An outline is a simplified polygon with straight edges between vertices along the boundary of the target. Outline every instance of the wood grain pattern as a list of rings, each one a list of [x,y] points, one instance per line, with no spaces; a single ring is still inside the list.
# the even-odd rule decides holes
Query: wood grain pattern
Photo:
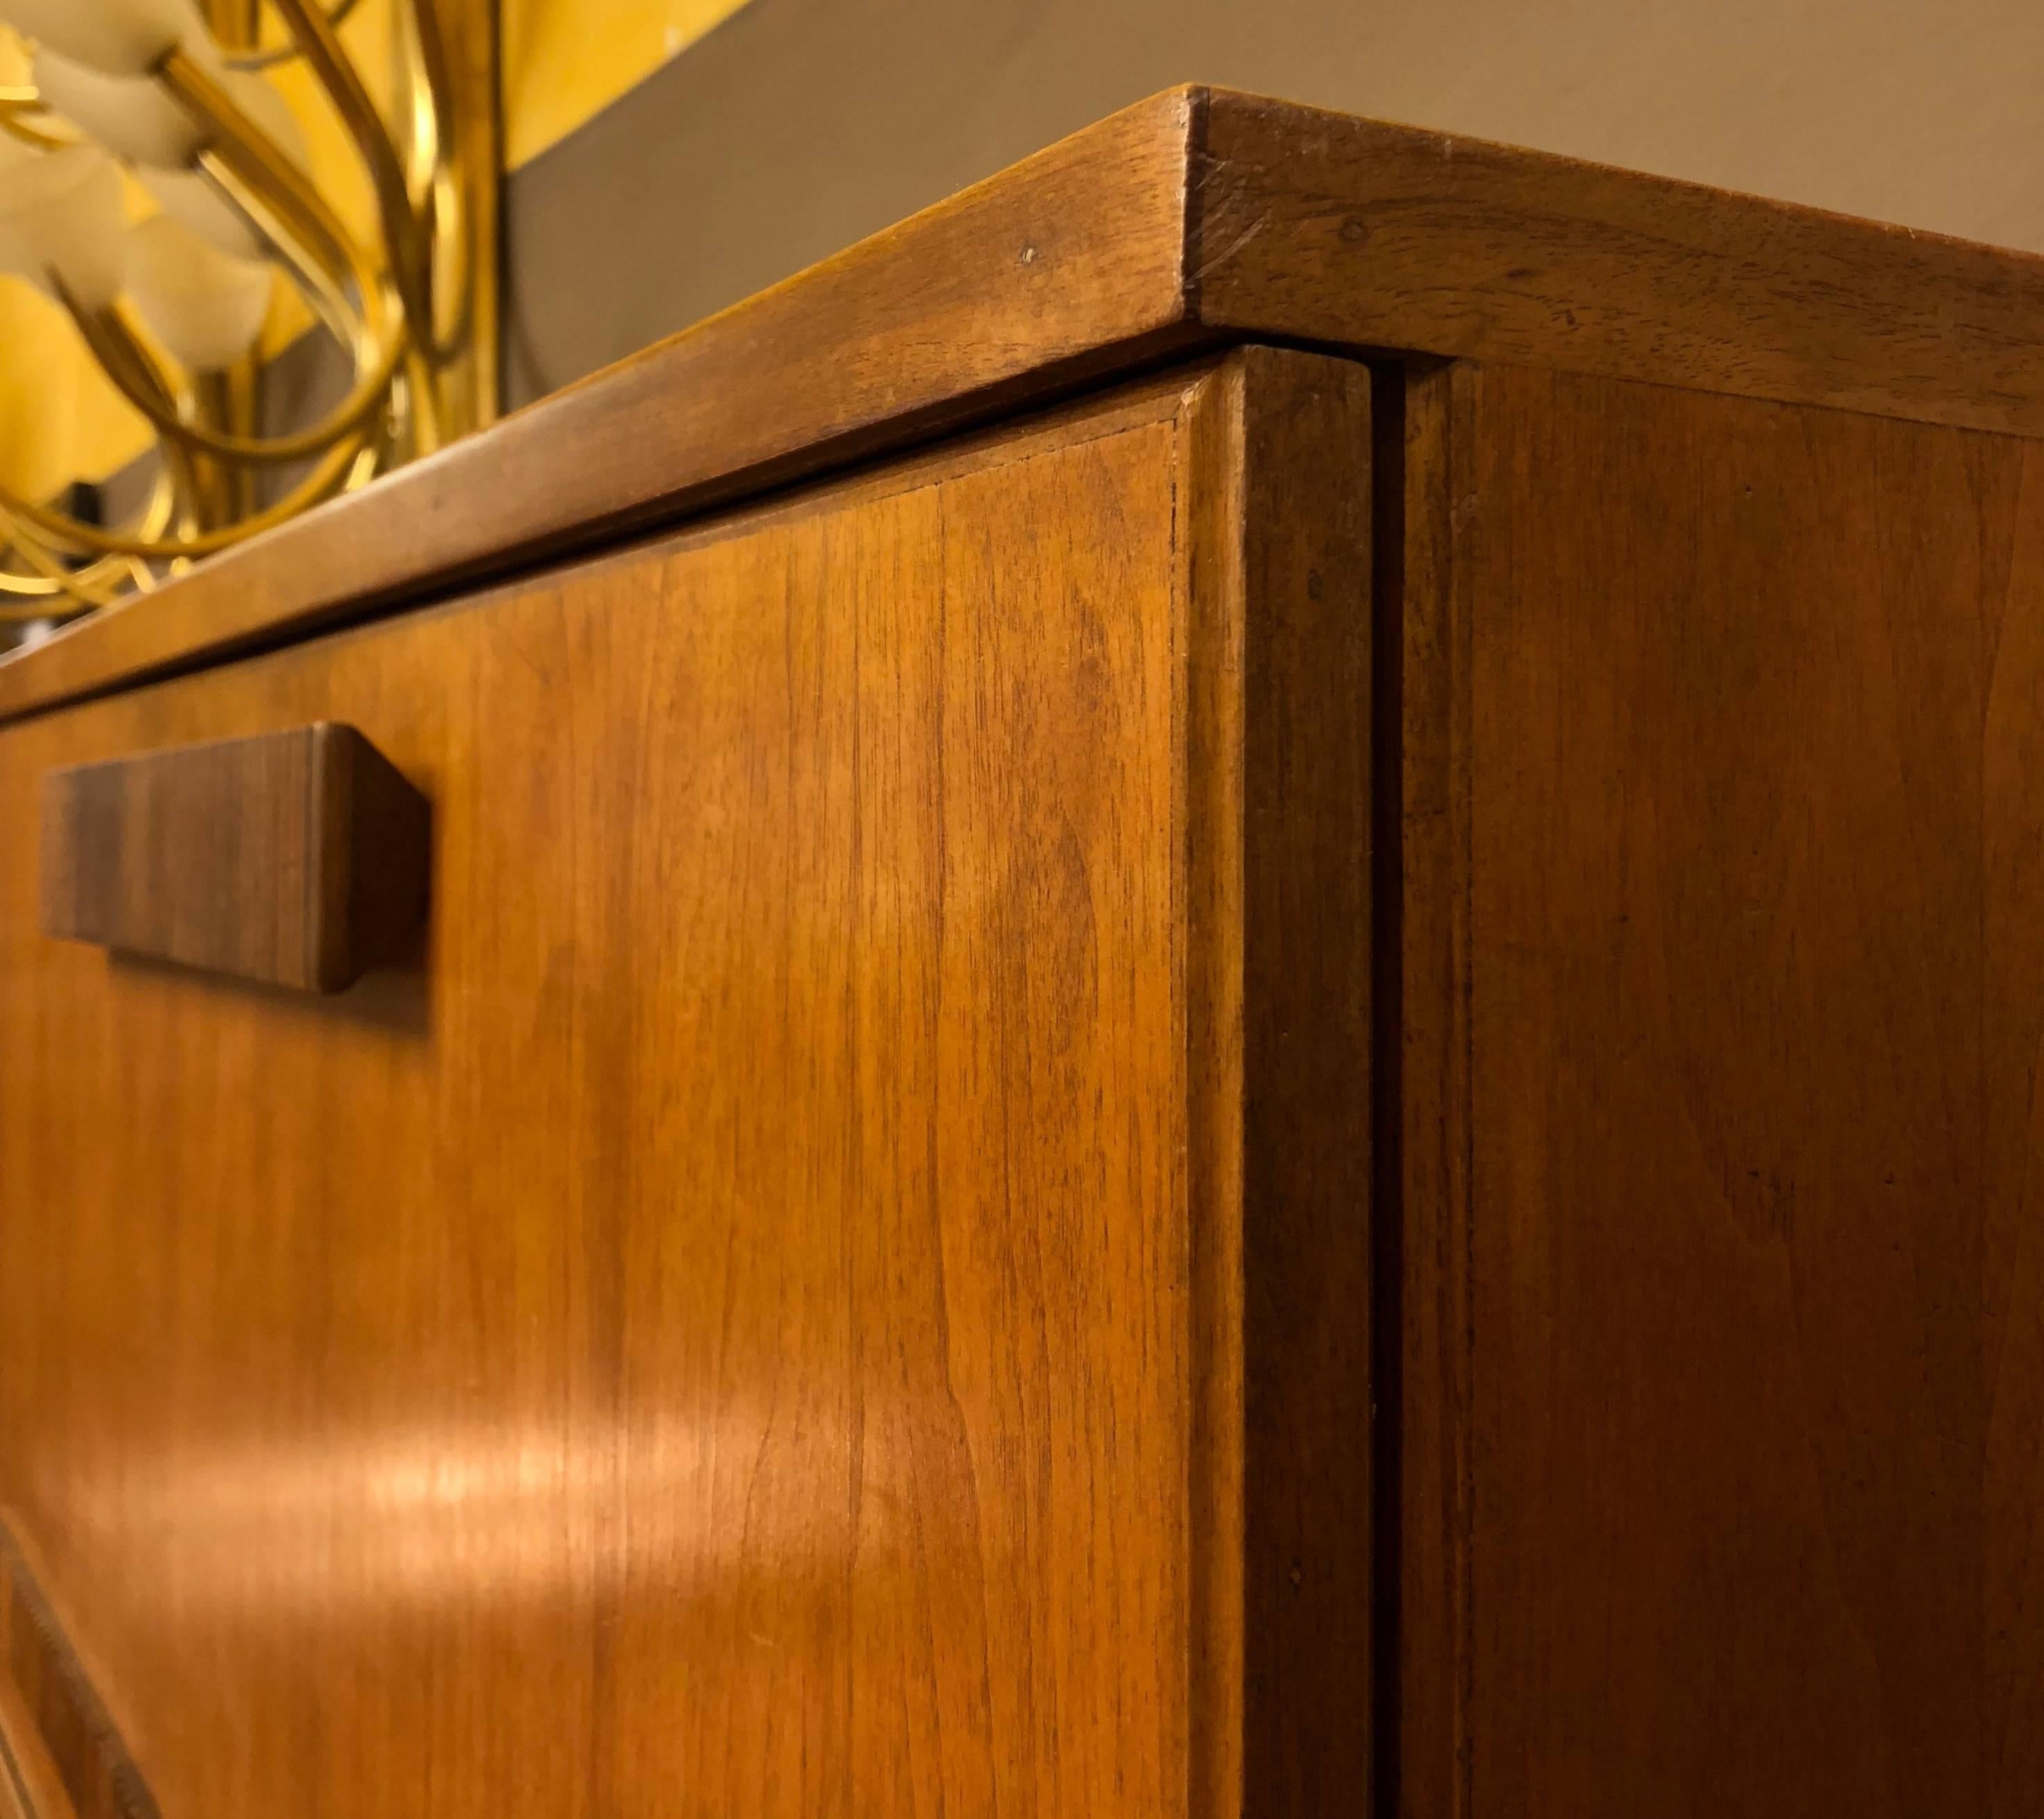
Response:
[[[1396,1370],[1382,1369],[1381,1395],[1400,1409],[1396,1479],[1380,1506],[1396,1510],[1396,1607],[1384,1613],[1397,1694],[1395,1783],[1377,1810],[1434,1819],[1466,1819],[1472,1736],[1470,1542],[1473,1510],[1470,1279],[1475,1215],[1471,1202],[1470,630],[1475,564],[1455,557],[1478,530],[1473,399],[1481,369],[1458,362],[1408,374],[1397,391],[1396,473],[1389,447],[1381,456],[1383,634],[1379,659],[1380,748],[1377,812],[1393,830],[1381,838],[1380,873],[1393,880],[1380,914],[1380,961],[1397,952],[1398,1004],[1382,1014],[1397,1026],[1396,1103],[1380,1145],[1392,1152],[1393,1189],[1381,1192],[1380,1219],[1396,1237],[1380,1267],[1396,1275]]]
[[[1372,673],[1372,409],[1370,373],[1354,363],[1248,348],[1194,397],[1190,523],[1183,551],[1193,616],[1188,661],[1187,852],[1193,1267],[1204,1472],[1193,1483],[1194,1637],[1209,1652],[1194,1672],[1195,1813],[1218,1816],[1360,1811],[1371,1781],[1375,1549],[1373,1387]]]
[[[1472,357],[2033,436],[2044,432],[2044,348],[2034,329],[2044,307],[2044,259],[1549,155],[1238,95],[1212,95],[1193,166],[1197,240],[1189,255],[1198,319],[1214,329],[1437,355]]]
[[[759,296],[282,530],[211,560],[144,600],[95,616],[25,656],[0,661],[0,717],[363,612],[763,489],[1143,363],[1201,338],[1185,317],[1182,278],[1187,139],[1194,100],[1181,90],[1127,111]]]
[[[1340,1788],[1366,1736],[1369,1575],[1367,1311],[1367,862],[1351,795],[1287,787],[1305,751],[1354,737],[1368,620],[1367,398],[1342,363],[1264,355],[1176,378],[559,574],[0,732],[0,801],[59,763],[328,718],[355,724],[434,800],[439,863],[425,961],[320,1004],[136,969],[37,938],[20,820],[0,833],[0,1481],[166,1813],[578,1819],[633,1812],[816,1819],[882,1812],[1153,1816],[1258,1811],[1257,1786]],[[1290,489],[1331,510],[1284,530],[1241,513]],[[1321,1448],[1310,1478],[1279,1439],[1292,1432]]]
[[[115,1728],[26,1556],[14,1537],[0,1524],[0,1675],[4,1675],[4,1697],[0,1697],[0,1781],[25,1819],[159,1819],[159,1808]]]
[[[56,769],[42,779],[41,926],[45,934],[271,984],[328,993],[345,990],[370,966],[393,956],[417,930],[425,910],[429,858],[428,806],[406,781],[352,727],[321,723],[252,737],[201,743]]]
[[[6,1819],[77,1819],[77,1813],[58,1770],[42,1740],[33,1716],[11,1683],[0,1677],[0,1813]]]
[[[462,444],[0,665],[0,717],[21,714],[552,557],[1152,363],[1164,353],[1256,338],[1408,354],[1477,355],[2030,435],[2044,434],[2044,261],[1669,181],[1219,91],[1193,87],[1163,94]]]
[[[1466,490],[1452,505],[1454,590],[1468,614],[1473,1253],[1468,1435],[1473,1486],[1470,1813],[1522,1815],[2027,1815],[2044,1805],[2044,1252],[2036,1215],[2044,1157],[2032,1085],[2044,1050],[2044,465],[2032,443],[1588,378],[1489,367],[1466,379]]]

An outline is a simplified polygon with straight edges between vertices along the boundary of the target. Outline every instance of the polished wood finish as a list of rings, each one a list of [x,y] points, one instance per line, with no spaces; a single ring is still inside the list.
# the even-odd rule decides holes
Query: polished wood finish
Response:
[[[322,624],[719,504],[1139,366],[1203,339],[1184,312],[1183,259],[1186,154],[1194,96],[1178,90],[1122,113],[709,320],[271,535],[223,554],[142,601],[97,616],[17,658],[0,660],[0,719]]]
[[[116,1729],[25,1552],[13,1537],[0,1526],[0,1785],[22,1819],[158,1819],[159,1808]]]
[[[120,967],[36,934],[22,818],[0,827],[0,1480],[167,1814],[570,1815],[1242,1812],[1267,1783],[1318,1802],[1354,1786],[1367,1740],[1370,1572],[1366,1155],[1345,1138],[1369,1107],[1367,764],[1370,397],[1343,362],[1260,351],[550,578],[11,728],[0,736],[0,801],[60,763],[329,718],[355,723],[434,800],[439,862],[426,951],[324,1004]],[[1333,749],[1347,762],[1320,787],[1291,781]],[[1301,525],[1270,515],[1282,497],[1324,505]]]
[[[2044,263],[2038,259],[1546,155],[1199,87],[1165,93],[435,457],[0,665],[0,719],[336,622],[758,491],[1189,350],[1244,339],[1320,342],[1352,351],[1481,356],[2034,436],[2044,433]]]
[[[1462,362],[1411,373],[1390,394],[1397,411],[1382,410],[1377,473],[1388,531],[1377,541],[1384,598],[1399,604],[1385,614],[1378,657],[1379,965],[1389,968],[1397,1000],[1380,1012],[1398,1036],[1380,1050],[1380,1069],[1397,1073],[1381,1096],[1378,1304],[1388,1341],[1377,1353],[1377,1396],[1397,1413],[1396,1475],[1388,1471],[1383,1527],[1396,1537],[1380,1591],[1381,1675],[1397,1687],[1396,1734],[1381,1744],[1378,1813],[1469,1819],[1472,1732],[1470,1553],[1473,1511],[1470,1272],[1475,1215],[1470,1193],[1470,656],[1472,567],[1455,555],[1481,506],[1470,399],[1481,369]]]
[[[1373,1759],[1375,1423],[1371,1404],[1373,1096],[1371,730],[1374,599],[1371,380],[1361,365],[1253,348],[1194,396],[1185,556],[1192,569],[1186,777],[1190,1152],[1197,1410],[1216,1438],[1193,1483],[1195,1647],[1211,1652],[1193,1689],[1197,1813],[1339,1812],[1365,1797]]]
[[[10,1680],[0,1676],[0,1819],[77,1819],[77,1810],[36,1725],[33,1716]]]
[[[2034,910],[2043,849],[2044,468],[2034,443],[1524,369],[1458,367],[1431,377],[1408,401],[1404,744],[1404,1810],[1535,1816],[2031,1813],[2042,1803],[2044,1258],[2033,1230],[2039,1148],[2031,1081],[2044,1035],[2044,946]]]
[[[1347,1811],[1384,1819],[2026,1816],[2044,1808],[2044,1290],[2032,1084],[2044,1046],[2044,457],[2036,437],[2034,261],[1201,91],[1165,98],[474,445],[0,670],[0,804],[29,802],[50,769],[335,719],[358,725],[433,804],[437,873],[425,941],[325,1002],[104,957],[37,933],[33,817],[0,818],[0,1498],[166,1814],[841,1815],[882,1811],[1199,1819]],[[1264,334],[1378,350],[1374,362],[1247,343],[625,545],[617,531],[1208,340]],[[434,601],[317,639],[300,632],[419,593]],[[260,639],[282,647],[136,686]],[[0,1675],[0,1737],[25,1728]]]
[[[57,769],[42,779],[41,924],[44,934],[265,984],[330,993],[346,989],[370,966],[396,954],[416,931],[425,911],[428,872],[428,810],[424,800],[354,727],[324,723]]]
[[[1497,360],[2035,436],[2044,432],[2044,351],[2033,327],[2044,309],[2044,259],[1522,149],[1237,95],[1214,94],[1193,159],[1196,236],[1188,252],[1195,315],[1211,328],[1364,348]]]

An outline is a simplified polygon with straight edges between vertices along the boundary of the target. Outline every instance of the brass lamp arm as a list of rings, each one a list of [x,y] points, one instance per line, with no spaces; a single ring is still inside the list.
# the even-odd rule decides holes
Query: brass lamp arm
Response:
[[[346,127],[367,169],[378,209],[391,271],[406,313],[423,342],[432,334],[430,282],[427,273],[420,217],[413,208],[404,163],[365,85],[326,13],[305,0],[271,0]]]
[[[197,422],[171,403],[136,383],[120,356],[140,351],[135,335],[116,308],[86,311],[60,286],[60,297],[86,343],[130,403],[163,436],[197,452],[243,463],[282,463],[319,455],[340,438],[362,428],[382,408],[405,350],[402,336],[389,334],[375,366],[363,375],[348,398],[321,422],[302,431],[277,437],[249,437],[216,431]]]
[[[98,608],[110,604],[113,596],[110,578],[127,566],[125,558],[106,558],[79,570],[70,570],[39,544],[17,532],[7,539],[7,545],[22,556],[41,578],[39,605],[0,607],[0,623],[19,623],[50,617],[53,613]],[[57,596],[68,597],[75,606],[67,608],[56,604]],[[27,590],[9,589],[10,593]]]
[[[0,86],[0,132],[40,150],[61,149],[73,142],[68,136],[49,131],[33,122],[52,118],[35,87]]]
[[[298,45],[294,42],[265,49],[259,49],[229,56],[225,60],[228,68],[242,73],[261,73],[297,60],[303,55]],[[338,0],[326,16],[329,24],[336,29],[341,25],[355,10],[359,0]]]
[[[81,569],[68,570],[39,543],[0,515],[0,549],[10,547],[21,555],[36,573],[27,577],[15,570],[0,569],[0,595],[36,601],[34,605],[0,608],[0,619],[11,624],[61,615],[103,604],[123,576],[140,591],[148,591],[155,578],[140,558],[117,555],[102,555]],[[136,520],[140,535],[159,539],[177,510],[176,485],[171,465],[167,463],[159,469],[150,493]]]
[[[292,230],[289,199],[275,190],[260,194],[235,173],[215,148],[201,153],[194,168],[250,224],[298,288],[316,317],[336,342],[351,349],[358,374],[372,362],[387,315],[386,289],[378,274],[363,261],[336,267],[313,246],[310,237]],[[351,290],[366,304],[366,312],[357,309],[350,297]]]
[[[396,118],[386,121],[339,28],[357,0],[269,0],[275,32],[266,46],[256,0],[198,0],[234,52],[218,55],[198,39],[165,53],[148,73],[200,128],[189,166],[213,194],[161,193],[173,223],[279,268],[348,360],[347,396],[311,425],[265,436],[259,378],[270,348],[242,325],[260,312],[251,280],[223,271],[216,297],[197,284],[187,295],[169,289],[174,235],[152,225],[135,271],[140,299],[82,307],[57,271],[42,273],[103,374],[154,432],[157,457],[150,500],[117,525],[100,525],[0,486],[0,620],[58,616],[153,586],[190,562],[233,545],[490,420],[498,412],[497,125],[495,0],[395,0],[392,45]],[[321,167],[304,165],[239,72],[298,63],[344,126],[374,200],[367,232],[342,218]],[[91,143],[24,84],[0,86],[0,152],[10,138],[48,148]],[[266,463],[290,489],[258,510],[256,474]],[[203,207],[244,224],[241,240],[191,212]],[[125,124],[110,114],[103,125],[117,159]],[[241,358],[223,368],[228,335]],[[136,146],[152,143],[138,121]]]
[[[344,480],[365,439],[357,432],[334,445],[299,485],[264,510],[237,523],[186,537],[157,539],[105,531],[55,509],[25,501],[0,485],[0,511],[22,521],[57,544],[84,552],[167,560],[206,556],[290,519],[329,493]]]
[[[361,264],[345,225],[295,164],[240,107],[202,67],[182,51],[173,48],[156,67],[157,77],[175,98],[220,135],[212,150],[238,179],[286,212],[290,232],[305,236],[309,250],[330,271],[348,271]]]

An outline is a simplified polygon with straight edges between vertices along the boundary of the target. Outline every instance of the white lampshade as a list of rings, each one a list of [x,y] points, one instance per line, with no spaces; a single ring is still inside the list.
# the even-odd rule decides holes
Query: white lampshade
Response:
[[[210,372],[227,366],[248,351],[263,325],[271,295],[273,274],[269,266],[225,254],[166,216],[157,216],[130,231],[127,249],[127,290],[148,325],[175,359],[194,372]]]
[[[187,165],[212,136],[159,83],[149,77],[111,76],[55,52],[46,46],[39,46],[33,64],[33,80],[40,96],[55,111],[107,149],[139,165],[169,168]]]
[[[172,48],[182,47],[198,55],[212,44],[190,0],[0,0],[0,21],[60,55],[110,75],[144,76]]]
[[[110,76],[39,46],[33,65],[35,84],[51,107],[98,144],[140,167],[175,170],[187,166],[217,136],[210,125],[190,113],[154,78]],[[302,133],[286,102],[272,85],[255,74],[222,72],[217,78],[231,99],[285,152],[302,163],[304,151]]]
[[[40,280],[54,271],[81,305],[94,309],[110,302],[121,287],[126,228],[121,180],[112,159],[94,147],[77,146],[33,156],[0,171],[0,267]]]
[[[34,259],[4,217],[0,217],[0,273],[20,277],[41,287],[43,275]],[[20,142],[0,133],[0,204],[10,193],[10,179],[18,168],[33,161],[37,155]]]
[[[222,252],[248,261],[264,256],[264,245],[245,217],[197,171],[152,171],[138,173],[143,186],[167,217]]]
[[[10,173],[21,166],[34,161],[40,154],[21,140],[5,133],[0,133],[0,185],[4,185]]]

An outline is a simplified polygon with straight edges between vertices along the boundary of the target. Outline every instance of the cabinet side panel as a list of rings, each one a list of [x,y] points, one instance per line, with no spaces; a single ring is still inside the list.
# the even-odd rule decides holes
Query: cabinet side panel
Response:
[[[1969,432],[1493,367],[1477,374],[1474,490],[1454,508],[1471,615],[1475,1813],[1496,1816],[2019,1813],[2043,1802],[2044,1560],[2038,1423],[2044,1410],[2044,1152],[2033,1084],[2044,1046],[2044,470],[2028,445]]]

